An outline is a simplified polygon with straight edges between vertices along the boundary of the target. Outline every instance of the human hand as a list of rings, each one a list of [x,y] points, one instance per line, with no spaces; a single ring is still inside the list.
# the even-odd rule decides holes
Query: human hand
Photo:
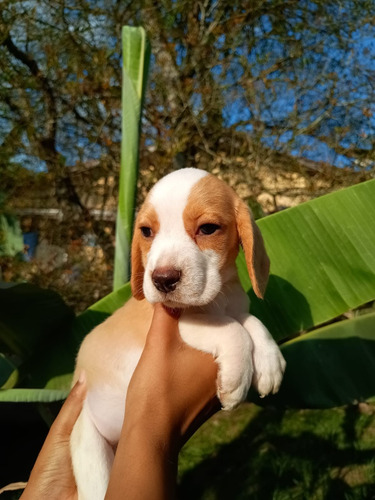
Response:
[[[175,492],[177,463],[178,454],[183,444],[212,414],[220,409],[220,404],[216,396],[217,366],[212,356],[197,350],[183,342],[178,331],[178,313],[164,308],[161,304],[157,304],[144,349],[128,388],[125,410],[125,418],[120,439],[116,453],[106,498],[112,500],[122,499],[122,495],[125,490],[127,499],[157,500],[173,498]]]
[[[211,355],[195,349],[183,342],[178,331],[178,318],[181,311],[165,309],[161,304],[157,304],[142,356],[133,375],[127,392],[125,425],[131,426],[140,419],[148,420],[152,415],[152,425],[155,431],[160,430],[164,439],[167,435],[176,443],[178,450],[199,427],[214,413],[220,409],[220,404],[216,396],[217,365]]]
[[[78,498],[77,491],[72,469],[70,451],[70,436],[74,425],[81,411],[86,392],[85,378],[82,374],[68,396],[53,424],[49,432],[32,470],[29,480],[20,500],[50,500],[54,499],[63,500],[74,500]]]
[[[126,402],[126,415],[106,498],[122,498],[125,483],[128,498],[139,498],[140,492],[143,499],[165,499],[174,496],[175,474],[178,452],[183,444],[205,420],[221,407],[216,397],[217,366],[212,356],[196,350],[184,343],[178,332],[178,312],[166,310],[162,305],[156,305],[153,319],[143,353],[129,385]],[[71,464],[70,449],[70,435],[81,410],[86,393],[85,379],[81,377],[70,393],[52,427],[40,452],[21,500],[48,499],[70,500],[77,499],[77,491]],[[147,482],[144,476],[146,469],[148,476]]]

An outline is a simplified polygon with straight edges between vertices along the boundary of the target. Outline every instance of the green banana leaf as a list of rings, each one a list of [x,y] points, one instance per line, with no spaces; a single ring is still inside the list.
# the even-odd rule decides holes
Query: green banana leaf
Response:
[[[375,397],[375,313],[371,313],[349,320],[345,320],[321,328],[312,332],[298,337],[282,345],[282,351],[287,363],[287,367],[280,391],[276,395],[262,399],[252,391],[249,399],[259,405],[270,404],[276,406],[300,408],[328,408],[371,400]]]
[[[13,403],[52,403],[57,401],[61,401],[65,399],[69,393],[69,388],[60,390],[41,388],[40,389],[36,388],[31,389],[27,388],[11,388],[13,389],[0,390],[0,402]]]
[[[39,350],[39,346],[43,343],[47,343],[51,338],[55,338],[67,330],[69,331],[74,318],[74,313],[64,302],[60,295],[50,290],[45,290],[27,283],[22,283],[9,285],[0,283],[0,346],[4,352],[10,352],[14,355],[23,358],[29,357]]]
[[[18,373],[17,365],[7,356],[0,352],[0,389],[7,389],[13,387],[16,383],[18,379],[19,374]]]
[[[138,170],[138,152],[141,123],[142,107],[145,93],[150,56],[150,47],[144,28],[124,26],[122,32],[123,54],[122,112],[122,130],[121,163],[119,186],[119,196],[116,227],[116,239],[114,269],[114,290],[116,290],[127,282],[130,276],[129,266],[130,244],[132,233]]]
[[[73,325],[73,336],[77,345],[80,345],[85,335],[91,331],[95,326],[102,322],[129,299],[131,295],[131,291],[130,284],[128,283],[117,290],[116,290],[94,304],[86,311],[77,317]]]
[[[0,353],[0,401],[17,402],[48,402],[64,399],[70,387],[75,359],[80,344],[85,335],[128,300],[131,294],[130,285],[126,285],[97,302],[86,311],[75,318],[71,309],[66,306],[58,294],[29,284],[19,284],[0,289],[0,349],[5,353]],[[21,384],[22,388],[16,387]]]
[[[375,179],[327,195],[257,221],[263,235],[271,262],[270,278],[264,300],[260,300],[252,292],[244,258],[240,255],[238,261],[239,275],[243,286],[251,298],[251,311],[262,320],[276,339],[283,340],[295,333],[329,321],[347,311],[375,299]]]
[[[48,387],[52,390],[57,390],[61,391],[53,394],[55,398],[61,399],[69,387],[76,353],[78,346],[72,334],[72,328],[74,316],[72,309],[68,307],[57,293],[26,283],[19,284],[0,284],[0,401],[51,401],[51,395],[43,392],[43,388]],[[23,387],[15,389],[16,385]],[[61,388],[65,391],[63,395]]]

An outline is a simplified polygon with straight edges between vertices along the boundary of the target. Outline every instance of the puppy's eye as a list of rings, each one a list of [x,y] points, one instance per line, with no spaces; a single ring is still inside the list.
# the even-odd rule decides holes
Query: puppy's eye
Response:
[[[214,233],[221,228],[220,227],[220,226],[216,224],[212,223],[208,223],[200,226],[198,230],[198,234],[205,235],[210,235]]]
[[[140,228],[142,235],[146,238],[150,238],[152,236],[152,232],[151,228],[146,226],[145,226],[140,227]]]

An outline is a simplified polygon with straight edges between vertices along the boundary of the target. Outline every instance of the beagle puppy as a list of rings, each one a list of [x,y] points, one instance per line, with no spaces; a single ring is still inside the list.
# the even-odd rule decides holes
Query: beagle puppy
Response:
[[[258,297],[263,297],[268,280],[269,264],[262,237],[246,205],[227,184],[203,170],[187,168],[172,173],[163,178],[152,188],[136,218],[131,256],[132,271],[131,284],[133,296],[126,304],[86,336],[79,351],[76,364],[75,380],[82,369],[86,372],[88,390],[83,409],[74,428],[71,439],[72,461],[80,500],[103,500],[106,491],[115,448],[118,442],[124,417],[126,390],[143,348],[153,313],[153,304],[160,302],[171,308],[183,308],[179,323],[179,329],[182,339],[194,348],[213,354],[218,365],[217,393],[224,411],[232,409],[245,399],[252,383],[262,397],[279,389],[285,367],[285,361],[277,345],[264,325],[249,313],[249,301],[238,280],[235,262],[241,244],[244,250],[247,266],[254,291]]]

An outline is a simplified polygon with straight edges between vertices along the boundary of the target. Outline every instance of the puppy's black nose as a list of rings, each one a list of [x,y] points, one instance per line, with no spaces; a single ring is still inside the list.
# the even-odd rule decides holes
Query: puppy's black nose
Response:
[[[155,286],[159,291],[164,293],[168,293],[176,289],[177,284],[180,280],[181,276],[181,270],[176,269],[172,268],[158,268],[153,271],[152,276],[152,281]]]

